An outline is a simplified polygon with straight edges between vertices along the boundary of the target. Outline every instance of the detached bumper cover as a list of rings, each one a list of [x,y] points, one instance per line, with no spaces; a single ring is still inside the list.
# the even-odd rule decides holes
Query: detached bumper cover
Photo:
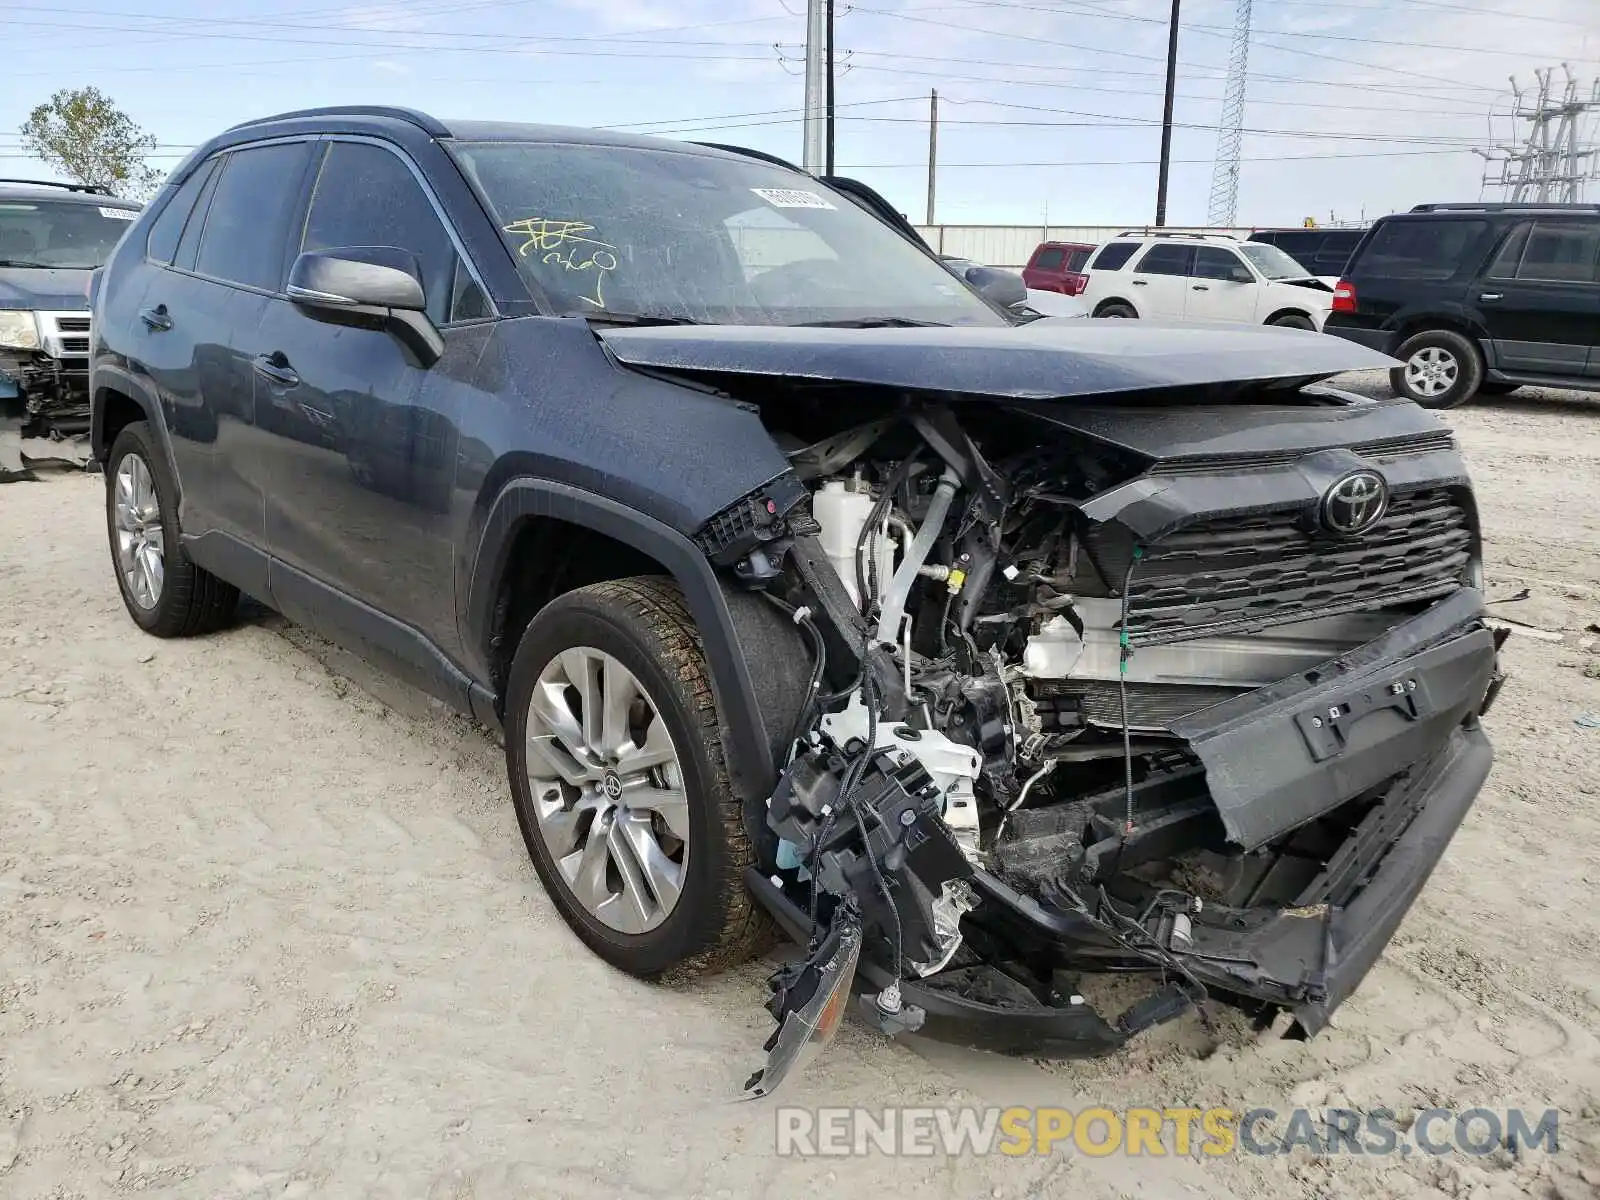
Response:
[[[1173,956],[1210,989],[1288,1007],[1308,1034],[1319,1031],[1370,970],[1425,884],[1488,776],[1493,752],[1476,719],[1496,676],[1495,639],[1479,623],[1482,595],[1465,589],[1381,637],[1333,662],[1195,715],[1188,732],[1207,769],[1226,826],[1249,845],[1261,844],[1388,780],[1394,780],[1380,810],[1371,817],[1382,839],[1363,848],[1359,828],[1299,908],[1238,910],[1236,922],[1193,923],[1191,946]],[[1065,996],[1047,1007],[998,972],[963,979],[954,971],[901,983],[906,1000],[926,1009],[928,1034],[1006,1052],[1082,1056],[1107,1053],[1147,1026],[1179,1014],[1188,1003],[1169,988],[1111,1021]],[[1045,949],[1083,968],[1155,969],[1131,962],[1083,914],[1044,906],[981,869],[970,880],[983,901],[978,914],[987,928],[1008,930],[1008,940]],[[759,897],[776,911],[782,898],[753,871],[748,876]],[[882,972],[863,957],[860,974],[880,987]],[[787,922],[802,941],[805,919],[796,911]],[[1341,711],[1329,730],[1328,712]],[[1321,729],[1308,719],[1320,712]]]

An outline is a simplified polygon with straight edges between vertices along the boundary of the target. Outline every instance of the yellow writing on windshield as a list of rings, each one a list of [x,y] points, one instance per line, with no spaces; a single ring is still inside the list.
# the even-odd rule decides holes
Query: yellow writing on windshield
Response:
[[[590,294],[580,294],[579,299],[603,308],[602,286],[606,275],[618,266],[617,246],[584,235],[595,232],[595,226],[581,221],[531,217],[516,221],[504,227],[507,232],[524,239],[517,249],[520,256],[536,255],[541,263],[559,267],[568,272],[593,271],[593,284]]]

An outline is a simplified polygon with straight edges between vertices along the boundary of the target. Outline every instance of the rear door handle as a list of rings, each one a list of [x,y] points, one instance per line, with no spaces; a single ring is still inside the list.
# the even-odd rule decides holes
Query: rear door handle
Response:
[[[1132,281],[1133,286],[1147,286],[1149,281],[1140,280],[1136,279]]]
[[[1198,291],[1208,291],[1209,289],[1208,285],[1193,285],[1191,290]]]
[[[1481,294],[1479,298],[1481,302],[1494,302],[1503,299],[1503,293],[1486,292]]]
[[[296,387],[300,382],[300,378],[289,364],[287,358],[281,351],[257,356],[253,361],[253,368],[256,373],[282,387]]]
[[[173,327],[173,322],[164,304],[161,304],[152,309],[144,309],[139,312],[140,319],[151,331],[170,331]]]

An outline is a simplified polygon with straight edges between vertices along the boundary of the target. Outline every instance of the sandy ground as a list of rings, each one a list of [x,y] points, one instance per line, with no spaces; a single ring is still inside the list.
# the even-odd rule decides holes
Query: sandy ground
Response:
[[[1560,1107],[1562,1148],[1556,1156],[1420,1159],[972,1158],[805,1160],[775,1156],[772,1109],[731,1101],[768,1033],[761,964],[675,991],[619,977],[580,948],[542,894],[519,841],[497,746],[486,734],[273,617],[195,642],[159,642],[139,634],[123,613],[108,565],[98,478],[65,474],[0,490],[0,1197],[112,1197],[132,1192],[187,1197],[786,1197],[813,1191],[838,1195],[1152,1197],[1593,1197],[1600,1194],[1600,736],[1574,720],[1600,707],[1600,650],[1584,627],[1600,620],[1600,397],[1519,396],[1449,414],[1470,456],[1488,529],[1490,595],[1531,594],[1496,610],[1560,637],[1512,636],[1504,655],[1513,675],[1488,723],[1500,756],[1490,783],[1390,950],[1328,1032],[1312,1042],[1259,1041],[1225,1012],[1212,1038],[1191,1018],[1094,1063],[1007,1060],[915,1039],[893,1044],[852,1027],[783,1098],[798,1105],[1106,1104],[1418,1107]]]

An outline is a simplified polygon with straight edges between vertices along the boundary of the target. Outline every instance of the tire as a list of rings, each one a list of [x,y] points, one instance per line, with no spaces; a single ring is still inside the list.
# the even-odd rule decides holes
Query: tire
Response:
[[[1269,324],[1275,327],[1300,329],[1310,331],[1315,331],[1316,326],[1310,318],[1296,314],[1290,314],[1275,318]]]
[[[128,424],[116,437],[105,465],[107,532],[115,578],[129,616],[147,633],[164,638],[193,636],[221,629],[231,622],[239,601],[239,590],[195,565],[182,547],[177,520],[176,487],[164,458],[156,448],[148,424],[142,421]]]
[[[1407,365],[1390,371],[1391,386],[1397,395],[1405,396],[1421,406],[1432,409],[1451,409],[1463,403],[1478,391],[1483,381],[1484,365],[1478,350],[1468,338],[1451,330],[1440,329],[1421,332],[1407,339],[1394,355]]]
[[[1505,396],[1516,392],[1521,385],[1510,383],[1485,380],[1479,385],[1478,394],[1488,396]]]
[[[757,861],[731,781],[702,643],[677,586],[665,578],[638,577],[587,586],[561,596],[538,613],[522,637],[509,672],[506,705],[506,763],[517,816],[533,866],[564,920],[590,949],[613,966],[638,977],[686,979],[731,967],[771,945],[773,926],[745,887],[743,872]],[[628,731],[622,754],[613,752],[622,740],[602,735],[591,752],[583,727],[581,698],[622,695],[619,665],[643,696],[628,708]],[[664,751],[674,760],[641,773],[628,767]],[[579,693],[573,677],[589,680],[587,693]],[[655,809],[656,797],[682,799]],[[530,733],[547,749],[530,751]],[[600,843],[594,835],[603,824],[609,835]]]
[[[1131,305],[1121,302],[1113,302],[1103,305],[1095,315],[1104,318],[1122,318],[1137,319],[1138,315]]]

